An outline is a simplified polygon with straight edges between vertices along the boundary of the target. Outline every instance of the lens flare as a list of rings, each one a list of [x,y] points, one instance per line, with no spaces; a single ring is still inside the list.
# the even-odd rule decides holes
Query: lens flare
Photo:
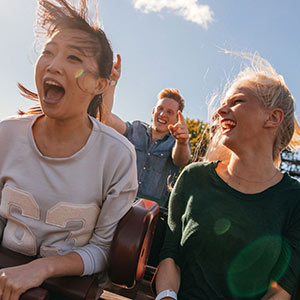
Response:
[[[291,248],[288,242],[282,237],[278,235],[267,235],[269,236],[264,236],[252,242],[241,250],[232,262],[227,275],[227,281],[230,291],[235,295],[239,297],[252,297],[264,292],[270,287],[270,277],[275,284],[284,274],[289,264],[291,256]]]
[[[82,76],[84,72],[83,68],[82,70],[81,68],[80,70],[76,72],[75,77],[76,79]]]
[[[215,223],[214,228],[216,234],[219,235],[226,233],[230,228],[231,226],[231,222],[230,220],[225,218],[220,218],[222,219],[218,219]]]

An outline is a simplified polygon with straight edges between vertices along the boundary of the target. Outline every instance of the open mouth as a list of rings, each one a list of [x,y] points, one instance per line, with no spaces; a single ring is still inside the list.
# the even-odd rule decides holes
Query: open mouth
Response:
[[[162,118],[157,118],[157,122],[160,124],[165,125],[167,124],[167,121],[160,119]]]
[[[223,120],[221,123],[222,133],[223,131],[223,133],[231,130],[236,127],[236,122],[231,120]]]
[[[52,80],[46,80],[44,83],[44,98],[43,100],[48,103],[56,103],[60,101],[63,97],[65,95],[65,91],[64,87],[60,84]]]

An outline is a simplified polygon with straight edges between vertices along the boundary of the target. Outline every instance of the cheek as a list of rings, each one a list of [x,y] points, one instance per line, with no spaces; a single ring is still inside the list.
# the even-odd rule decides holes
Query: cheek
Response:
[[[153,115],[153,118],[157,118],[159,115],[160,114],[156,111],[154,111],[152,115]]]
[[[88,74],[84,74],[77,80],[77,84],[83,92],[84,92],[91,95],[95,95],[95,91],[97,86],[97,81],[94,77],[94,76]]]
[[[42,72],[43,68],[42,63],[39,59],[36,63],[35,68],[35,72],[34,74],[35,78],[35,82],[38,93],[40,93],[42,86],[42,79],[43,77]]]

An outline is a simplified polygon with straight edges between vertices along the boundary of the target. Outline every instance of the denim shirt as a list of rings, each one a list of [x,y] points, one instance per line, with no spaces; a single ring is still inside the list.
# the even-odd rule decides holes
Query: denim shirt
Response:
[[[156,201],[161,206],[167,206],[170,191],[170,187],[174,183],[180,169],[174,164],[172,158],[172,150],[175,144],[175,138],[169,133],[162,138],[152,142],[151,134],[152,126],[140,121],[135,121],[131,123],[129,122],[126,123],[127,127],[124,136],[128,138],[131,143],[135,146],[137,157],[138,185],[139,183],[138,196],[143,197]]]

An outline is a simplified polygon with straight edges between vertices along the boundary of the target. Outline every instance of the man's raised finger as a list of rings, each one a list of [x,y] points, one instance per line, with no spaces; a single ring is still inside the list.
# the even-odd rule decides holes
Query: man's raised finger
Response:
[[[181,112],[182,111],[178,111],[178,123],[180,124],[184,124],[185,123],[184,118]]]

